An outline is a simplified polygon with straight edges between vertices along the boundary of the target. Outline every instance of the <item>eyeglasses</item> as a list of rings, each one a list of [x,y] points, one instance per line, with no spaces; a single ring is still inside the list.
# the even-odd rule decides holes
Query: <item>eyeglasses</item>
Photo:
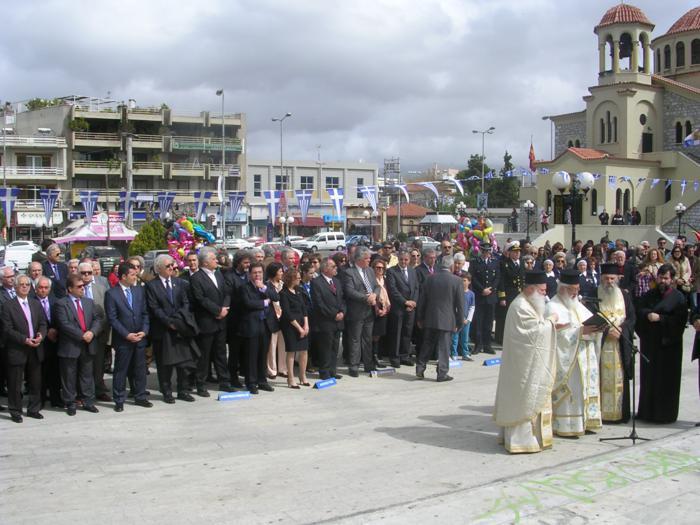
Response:
[[[79,288],[77,289],[84,288],[84,284],[80,284],[78,285],[74,285],[73,288]]]
[[[23,282],[18,284],[16,285],[18,286],[32,286],[30,285],[32,284]]]
[[[378,270],[383,270],[386,268],[383,266],[375,266],[375,269]]]
[[[93,272],[91,271],[80,271],[81,275],[93,275]]]

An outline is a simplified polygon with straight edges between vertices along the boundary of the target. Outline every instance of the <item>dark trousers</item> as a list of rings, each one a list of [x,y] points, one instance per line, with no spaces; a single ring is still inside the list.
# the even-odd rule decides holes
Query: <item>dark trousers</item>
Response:
[[[95,405],[95,392],[93,368],[93,357],[84,349],[81,350],[81,354],[78,358],[59,357],[59,366],[60,370],[63,402],[67,408],[75,408],[77,384],[79,383],[84,406],[89,407]]]
[[[93,357],[93,368],[94,380],[96,395],[106,394],[108,390],[104,382],[105,353],[106,339],[100,334],[96,348],[95,354]]]
[[[424,334],[423,341],[419,349],[416,366],[416,373],[424,373],[429,360],[436,352],[438,357],[437,372],[438,379],[444,378],[448,374],[449,368],[449,357],[453,332],[428,328],[424,328]]]
[[[267,383],[266,370],[267,356],[270,334],[266,331],[261,334],[251,337],[244,338],[245,359],[246,363],[244,376],[246,386],[249,387]]]
[[[187,392],[189,386],[188,375],[189,370],[183,367],[175,365],[167,365],[163,363],[163,349],[162,340],[153,340],[153,351],[156,362],[159,386],[160,392],[166,397],[172,396],[172,375],[175,368],[177,381],[176,385],[178,394],[183,394]]]
[[[243,338],[237,335],[238,329],[238,325],[229,325],[227,333],[228,353],[228,368],[230,379],[233,384],[239,383],[239,376],[245,369],[245,364],[244,360],[246,355]]]
[[[372,335],[374,320],[373,313],[362,320],[356,320],[346,323],[347,328],[346,332],[349,337],[349,369],[355,371],[359,369],[360,359],[364,363],[364,372],[370,372],[374,370],[374,361],[372,353]]]
[[[37,357],[35,348],[28,352],[26,365],[10,365],[7,367],[8,401],[8,408],[11,414],[16,415],[21,415],[22,411],[22,392],[23,380],[25,377],[28,384],[29,392],[28,397],[27,412],[39,412],[41,409],[41,363]]]
[[[476,340],[476,349],[479,350],[487,349],[491,348],[491,334],[493,327],[495,308],[495,304],[485,303],[477,303],[475,310]]]
[[[210,359],[213,361],[220,386],[229,385],[230,378],[226,360],[226,332],[224,328],[212,333],[202,334],[197,338],[197,343],[200,349],[201,354],[197,364],[197,376],[196,380],[198,390],[205,389],[206,380],[210,370]]]
[[[497,344],[503,344],[504,329],[505,325],[505,320],[508,308],[508,305],[504,306],[498,304],[495,308],[495,325],[494,338]]]
[[[126,386],[127,376],[133,381],[132,387],[136,400],[146,400],[146,367],[145,348],[134,345],[119,346],[115,348],[115,352],[113,376],[113,398],[115,403],[124,403],[127,397]]]
[[[332,331],[324,331],[314,332],[315,345],[317,350],[316,354],[317,364],[320,379],[327,379],[336,374],[340,339],[340,330],[334,330]]]
[[[59,361],[56,344],[51,342],[45,342],[44,351],[45,356],[42,365],[42,386],[41,391],[42,401],[49,400],[52,405],[57,406],[62,406],[61,393],[61,383],[59,365]]]
[[[6,358],[4,349],[0,347],[0,391],[4,391],[6,389],[7,377],[7,371]]]
[[[388,344],[385,346],[386,350],[386,357],[394,360],[409,357],[412,336],[414,327],[415,311],[412,312],[402,311],[398,313],[391,312],[388,321],[387,334]]]

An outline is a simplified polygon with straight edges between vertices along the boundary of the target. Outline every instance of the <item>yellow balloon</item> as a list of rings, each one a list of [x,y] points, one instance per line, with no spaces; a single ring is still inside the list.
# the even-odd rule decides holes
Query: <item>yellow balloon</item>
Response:
[[[183,248],[179,248],[177,251],[177,252],[180,257],[184,257],[185,255],[185,250]]]
[[[472,231],[473,235],[477,237],[477,238],[481,240],[484,236],[484,232],[480,230],[475,229],[473,230]]]
[[[485,229],[484,228],[483,232],[485,236],[489,236],[492,232],[493,234],[493,227],[489,227]]]

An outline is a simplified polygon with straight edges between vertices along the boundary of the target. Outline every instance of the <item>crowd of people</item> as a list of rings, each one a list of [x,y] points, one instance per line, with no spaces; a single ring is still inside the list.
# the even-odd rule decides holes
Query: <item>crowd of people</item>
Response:
[[[354,245],[327,258],[286,248],[277,254],[258,248],[229,254],[208,246],[186,256],[184,271],[170,255],[158,255],[152,269],[145,269],[143,257],[130,257],[104,277],[98,261],[71,259],[64,263],[60,245],[47,246],[44,262],[33,261],[25,274],[18,275],[12,266],[3,267],[0,300],[2,327],[0,383],[12,420],[21,423],[23,416],[41,419],[44,405],[63,408],[70,417],[79,409],[98,413],[97,402],[110,403],[121,413],[131,396],[138,407],[151,408],[146,378],[155,364],[159,389],[166,404],[208,397],[211,383],[224,393],[244,389],[253,394],[275,391],[270,381],[279,377],[294,391],[311,386],[310,372],[322,379],[340,379],[339,362],[346,364],[348,377],[374,373],[380,368],[414,366],[416,379],[425,379],[429,360],[437,360],[436,381],[450,381],[450,359],[472,360],[476,353],[494,354],[501,344],[503,361],[495,416],[510,451],[531,451],[547,444],[531,423],[550,421],[559,435],[578,435],[607,421],[626,421],[630,414],[629,385],[634,332],[640,336],[642,351],[650,358],[642,364],[639,415],[651,421],[672,422],[677,418],[682,331],[697,306],[695,285],[700,282],[700,259],[680,238],[667,254],[662,238],[654,249],[645,242],[631,250],[624,241],[576,242],[569,251],[559,244],[536,247],[527,242],[509,241],[502,252],[482,241],[479,255],[471,258],[446,234],[437,249],[386,241],[376,253]],[[540,377],[513,383],[513,376],[538,367]],[[611,323],[593,326],[583,324],[596,310]],[[545,385],[548,374],[556,378],[555,385]],[[532,354],[519,351],[532,345]],[[104,379],[111,373],[111,387]]]

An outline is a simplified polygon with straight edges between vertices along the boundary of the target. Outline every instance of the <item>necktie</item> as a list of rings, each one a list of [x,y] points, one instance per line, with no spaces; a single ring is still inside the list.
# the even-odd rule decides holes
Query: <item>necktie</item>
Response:
[[[130,289],[126,287],[125,292],[126,298],[129,306],[132,310],[133,308],[133,304],[132,293]]]
[[[91,299],[93,299],[92,289],[92,285],[90,284],[89,283],[86,287],[86,296]]]
[[[166,281],[166,291],[169,302],[172,304],[174,303],[172,287],[171,287],[169,278]]]
[[[83,308],[79,299],[75,299],[76,306],[78,319],[79,324],[82,331],[86,333],[87,329]]]
[[[16,297],[16,293],[14,289],[10,288],[12,289],[8,289],[8,293],[11,299],[14,299]]]
[[[365,269],[361,268],[358,268],[365,287],[368,294],[372,294],[373,292],[372,288],[366,274],[365,273]]]
[[[54,275],[54,276],[56,279],[60,279],[60,276],[57,264],[52,264],[52,268]]]
[[[33,325],[32,321],[31,314],[27,300],[23,300],[22,303],[24,314],[28,324],[29,336],[30,339],[33,339],[35,334],[34,333]]]
[[[335,296],[336,293],[336,287],[334,282],[332,279],[328,281],[331,291]]]
[[[408,269],[406,268],[404,268],[403,271],[404,279],[407,284],[409,281],[408,273]]]
[[[434,271],[433,267],[429,267],[428,272],[429,270],[429,274],[433,274],[434,272]]]
[[[51,322],[50,306],[47,298],[43,298],[41,302],[47,318],[48,322]]]

